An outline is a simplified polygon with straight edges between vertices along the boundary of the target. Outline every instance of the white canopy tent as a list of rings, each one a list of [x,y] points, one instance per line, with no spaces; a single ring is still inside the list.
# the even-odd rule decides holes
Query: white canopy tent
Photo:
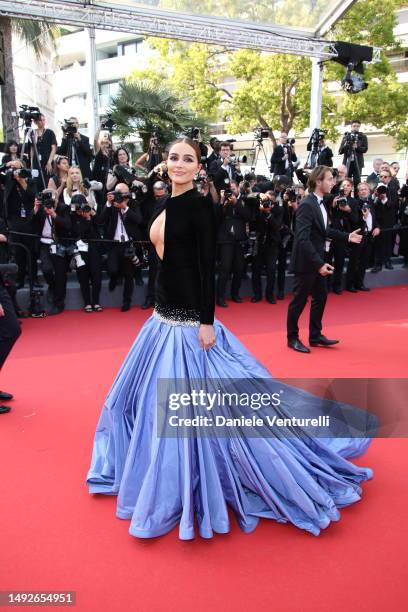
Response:
[[[90,68],[90,98],[93,102],[92,109],[96,118],[97,95],[94,65],[95,59],[94,34],[95,28],[213,44],[220,44],[230,49],[249,48],[270,52],[285,53],[310,57],[313,62],[312,79],[310,128],[320,126],[322,73],[320,61],[338,56],[337,51],[330,42],[322,38],[356,0],[258,0],[252,4],[242,0],[231,0],[224,2],[208,0],[204,8],[193,0],[87,0],[0,0],[0,15],[37,20],[88,28],[90,33],[89,60]],[[183,7],[184,11],[174,10],[174,6]],[[219,16],[222,10],[228,17]]]

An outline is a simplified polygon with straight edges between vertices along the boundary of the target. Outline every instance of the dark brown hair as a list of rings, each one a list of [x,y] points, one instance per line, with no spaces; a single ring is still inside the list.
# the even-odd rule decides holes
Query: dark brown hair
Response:
[[[330,167],[319,165],[314,168],[311,172],[309,176],[307,185],[309,192],[313,192],[316,187],[318,180],[323,180],[327,171],[332,173],[332,169]]]
[[[201,151],[197,143],[190,138],[188,137],[183,137],[176,139],[169,144],[166,148],[166,149],[169,153],[171,149],[174,145],[181,143],[184,143],[189,145],[194,151],[197,159],[197,161],[200,165],[201,161]]]

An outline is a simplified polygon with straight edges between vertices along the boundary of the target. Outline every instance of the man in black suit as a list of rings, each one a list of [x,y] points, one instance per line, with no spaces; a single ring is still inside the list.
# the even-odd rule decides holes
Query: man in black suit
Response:
[[[77,117],[70,117],[68,120],[70,126],[77,131],[73,132],[65,132],[60,145],[57,150],[58,155],[67,156],[71,166],[79,166],[82,174],[82,177],[90,179],[91,175],[90,163],[92,159],[92,152],[90,147],[89,138],[79,132],[79,123]]]
[[[333,273],[333,267],[324,261],[326,242],[331,239],[360,243],[362,239],[359,229],[349,234],[328,227],[328,215],[323,200],[324,195],[330,193],[334,183],[332,172],[327,166],[317,166],[310,174],[308,182],[309,195],[303,199],[297,211],[296,218],[296,227],[291,262],[291,271],[295,273],[293,296],[288,308],[287,327],[288,346],[299,352],[306,353],[311,351],[299,339],[298,321],[310,294],[312,295],[309,329],[309,345],[314,346],[330,346],[338,343],[338,340],[329,340],[322,333],[322,322],[327,296],[326,276]]]
[[[132,240],[138,241],[143,239],[142,229],[143,219],[141,208],[138,202],[130,204],[130,189],[125,183],[118,183],[115,188],[115,192],[107,193],[107,202],[101,213],[100,222],[106,226],[105,239],[116,241],[110,248],[108,254],[107,268],[110,279],[109,290],[113,291],[117,284],[118,278],[121,274],[124,278],[124,284],[122,312],[127,312],[130,308],[134,285],[134,266],[132,254]]]
[[[373,162],[373,171],[369,176],[368,175],[366,180],[369,185],[372,185],[371,189],[372,188],[377,185],[380,180],[380,177],[379,179],[381,165],[383,164],[383,159],[381,158],[376,158]]]
[[[292,163],[297,162],[297,157],[292,145],[288,143],[288,136],[286,132],[282,131],[280,135],[279,144],[274,149],[271,158],[271,172],[275,175],[286,175],[291,179],[293,175],[293,171],[294,167]]]
[[[220,158],[211,163],[208,173],[214,176],[214,185],[218,192],[229,188],[231,181],[241,180],[241,176],[236,167],[236,165],[231,163],[232,145],[228,142],[222,142],[220,146]]]
[[[361,172],[364,166],[364,153],[366,153],[368,149],[368,145],[367,136],[359,131],[362,123],[358,120],[353,120],[351,124],[351,131],[344,134],[339,150],[339,154],[343,154],[343,163],[347,168],[347,177],[352,178],[353,176],[355,190],[356,192],[359,183],[361,182]]]
[[[2,275],[0,271],[0,370],[1,370],[8,356],[21,333],[20,322],[19,324],[11,298],[4,284]],[[6,392],[0,391],[0,400],[10,401],[14,396]],[[9,412],[11,407],[2,405],[0,407],[0,414]]]

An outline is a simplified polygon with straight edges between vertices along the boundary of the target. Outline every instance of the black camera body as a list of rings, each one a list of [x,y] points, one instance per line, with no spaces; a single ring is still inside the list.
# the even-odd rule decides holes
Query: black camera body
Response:
[[[37,107],[26,105],[20,105],[19,108],[21,109],[18,113],[18,115],[24,122],[27,127],[31,125],[32,121],[38,120],[42,114],[39,108]]]
[[[270,133],[269,129],[266,129],[261,127],[257,127],[254,131],[254,139],[258,141],[262,141],[264,139],[269,137]]]
[[[23,167],[24,168],[22,168],[11,170],[11,173],[15,175],[15,176],[19,176],[20,178],[27,179],[32,177],[32,173],[31,170]]]
[[[54,208],[55,201],[54,198],[53,193],[50,191],[42,191],[44,192],[37,193],[35,197],[36,197],[37,200],[41,202],[41,206],[44,208],[49,209]]]
[[[62,126],[62,130],[65,136],[68,137],[74,137],[74,136],[77,132],[78,131],[76,125],[71,121],[65,119],[63,124]]]
[[[286,189],[284,193],[288,196],[288,201],[291,202],[296,202],[297,200],[297,195],[296,190],[290,187]]]

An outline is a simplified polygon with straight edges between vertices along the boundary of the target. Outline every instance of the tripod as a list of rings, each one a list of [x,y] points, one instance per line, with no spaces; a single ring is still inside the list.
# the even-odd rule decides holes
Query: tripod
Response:
[[[319,151],[318,146],[313,143],[312,148],[308,155],[306,162],[304,166],[305,169],[311,169],[315,168],[318,164]]]
[[[21,159],[24,159],[25,150],[29,141],[33,145],[34,157],[37,163],[39,170],[39,175],[41,179],[42,189],[46,189],[45,180],[41,165],[37,147],[36,142],[36,135],[30,119],[25,122],[23,143],[21,153]]]
[[[257,140],[257,144],[254,146],[255,141],[254,141],[252,146],[254,149],[254,157],[253,162],[251,168],[251,172],[255,172],[257,164],[262,151],[264,157],[267,168],[269,169],[269,165],[266,153],[263,144],[263,140],[262,138]]]

